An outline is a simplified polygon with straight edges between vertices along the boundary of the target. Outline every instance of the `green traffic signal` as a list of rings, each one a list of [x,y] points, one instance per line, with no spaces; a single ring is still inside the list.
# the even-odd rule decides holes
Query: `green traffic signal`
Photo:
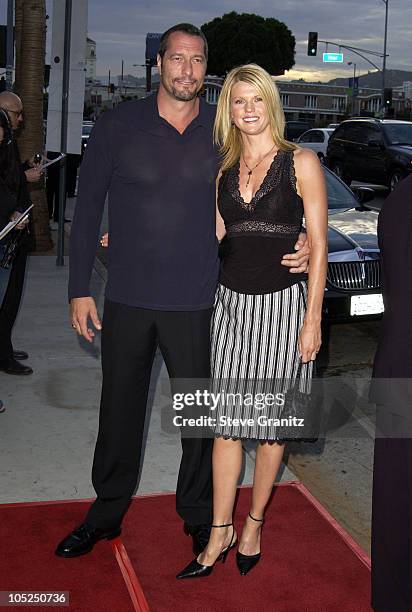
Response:
[[[317,56],[317,52],[318,32],[309,32],[308,39],[308,44],[307,55],[312,56]]]
[[[392,104],[393,96],[392,88],[385,88],[384,91],[384,97],[385,105],[389,107]]]

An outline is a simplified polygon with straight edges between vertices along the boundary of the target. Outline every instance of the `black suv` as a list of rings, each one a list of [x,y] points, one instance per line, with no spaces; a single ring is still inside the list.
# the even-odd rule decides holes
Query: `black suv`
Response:
[[[349,186],[352,180],[360,181],[387,186],[392,190],[398,182],[412,172],[412,122],[404,121],[361,118],[343,121],[336,129],[329,139],[327,151],[327,166]]]
[[[292,141],[296,140],[299,136],[313,127],[312,123],[306,121],[300,120],[302,121],[287,121],[285,127],[285,136],[287,140]]]

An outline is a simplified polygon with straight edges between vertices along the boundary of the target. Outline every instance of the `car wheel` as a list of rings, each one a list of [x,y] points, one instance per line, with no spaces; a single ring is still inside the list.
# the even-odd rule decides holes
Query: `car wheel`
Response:
[[[393,191],[397,185],[404,177],[402,170],[398,169],[394,169],[390,175],[389,184],[390,191]]]
[[[334,173],[346,184],[350,187],[352,180],[344,171],[343,165],[341,161],[336,161],[332,163],[332,167],[331,168]]]

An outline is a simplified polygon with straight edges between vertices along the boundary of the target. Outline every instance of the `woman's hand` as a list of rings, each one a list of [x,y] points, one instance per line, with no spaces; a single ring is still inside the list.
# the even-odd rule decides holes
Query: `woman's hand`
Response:
[[[298,346],[299,352],[303,363],[307,363],[315,360],[320,349],[321,345],[321,328],[320,323],[315,324],[304,322],[299,335]]]
[[[102,237],[100,241],[101,246],[107,248],[109,244],[109,234],[107,233],[105,233]]]

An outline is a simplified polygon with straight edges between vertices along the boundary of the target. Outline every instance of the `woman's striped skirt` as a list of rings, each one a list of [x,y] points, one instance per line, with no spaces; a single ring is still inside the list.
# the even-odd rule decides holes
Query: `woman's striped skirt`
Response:
[[[212,386],[215,393],[220,393],[220,400],[214,411],[214,424],[212,428],[214,435],[235,439],[282,440],[279,419],[284,411],[286,394],[297,385],[302,392],[309,392],[313,369],[313,362],[302,364],[298,350],[298,338],[306,310],[307,282],[301,281],[285,289],[274,293],[259,295],[241,294],[219,285],[217,292],[211,330],[211,358]]]

